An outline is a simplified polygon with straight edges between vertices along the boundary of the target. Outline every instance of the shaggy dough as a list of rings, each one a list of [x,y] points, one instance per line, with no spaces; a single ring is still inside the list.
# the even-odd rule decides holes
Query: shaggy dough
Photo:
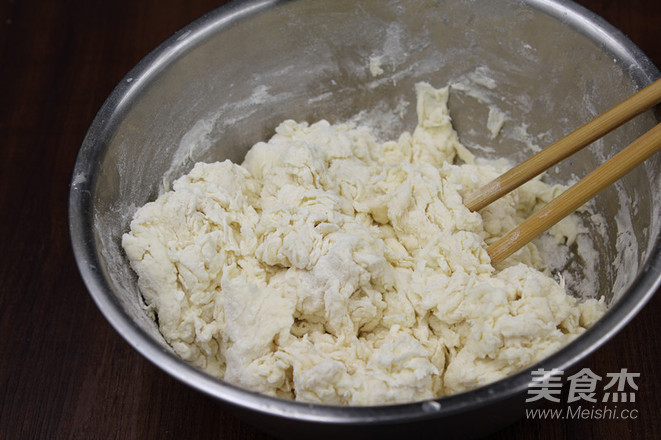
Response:
[[[417,85],[419,123],[413,134],[405,133],[396,141],[378,143],[368,128],[319,122],[311,124],[283,121],[270,142],[255,144],[241,165],[226,162],[196,165],[192,171],[175,182],[172,190],[138,210],[122,243],[136,273],[144,299],[157,314],[161,332],[179,356],[211,374],[242,387],[280,397],[342,405],[369,405],[420,400],[470,389],[507,376],[551,354],[583,332],[606,312],[603,301],[579,301],[565,293],[563,286],[543,272],[543,264],[533,243],[494,269],[484,248],[564,189],[534,180],[476,214],[464,207],[461,198],[506,170],[507,162],[475,159],[459,142],[447,110],[448,89],[435,89],[423,82]],[[574,240],[577,229],[567,220],[564,240]]]

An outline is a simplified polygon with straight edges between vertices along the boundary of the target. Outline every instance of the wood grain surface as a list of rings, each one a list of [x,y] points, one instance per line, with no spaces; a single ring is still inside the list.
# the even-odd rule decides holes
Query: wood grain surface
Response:
[[[77,151],[98,109],[120,79],[152,49],[178,29],[224,2],[207,0],[4,0],[0,5],[0,351],[0,439],[269,439],[255,427],[236,419],[212,399],[176,381],[144,359],[111,328],[92,301],[78,273],[70,246],[67,218],[68,188]],[[611,341],[582,364],[601,374],[626,368],[640,373],[636,420],[522,420],[489,438],[496,439],[595,439],[658,438],[661,434],[661,380],[655,368],[661,364],[661,340],[658,336],[661,297],[657,294],[640,314]],[[657,0],[583,0],[579,1],[626,33],[657,65],[661,65],[661,2]],[[442,432],[430,437],[442,439]]]

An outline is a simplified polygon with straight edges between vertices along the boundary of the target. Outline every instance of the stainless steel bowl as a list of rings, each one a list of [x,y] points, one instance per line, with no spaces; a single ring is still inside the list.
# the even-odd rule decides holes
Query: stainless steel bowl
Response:
[[[122,80],[102,107],[87,134],[77,160],[71,184],[69,222],[75,255],[86,285],[99,308],[117,331],[147,359],[183,382],[226,403],[267,430],[289,436],[363,436],[367,433],[407,434],[427,430],[464,439],[503,427],[522,415],[525,395],[533,368],[566,370],[614,335],[639,311],[661,282],[661,253],[658,245],[661,217],[660,157],[654,157],[596,199],[595,208],[607,221],[591,230],[598,256],[591,264],[578,248],[566,271],[584,282],[575,284],[574,293],[580,296],[604,295],[610,302],[610,312],[592,328],[552,357],[511,377],[472,391],[431,401],[400,405],[351,408],[297,403],[251,393],[208,376],[175,357],[144,310],[136,281],[119,243],[136,208],[155,198],[159,188],[191,168],[193,162],[229,159],[240,162],[250,145],[269,137],[282,119],[343,121],[366,109],[384,122],[371,124],[383,138],[415,126],[414,83],[423,80],[438,86],[455,83],[449,108],[463,143],[492,146],[491,156],[504,156],[516,161],[530,154],[526,143],[547,144],[659,77],[659,71],[625,36],[598,17],[571,2],[546,0],[440,1],[301,0],[297,1],[256,0],[229,4],[209,13],[174,35],[146,57]],[[565,181],[594,168],[604,157],[623,147],[655,123],[653,112],[648,112],[551,171],[550,178]],[[484,126],[487,110],[484,100],[491,100],[512,117],[512,124],[524,124],[532,138],[518,138],[506,129],[493,140]],[[374,77],[368,68],[370,57],[380,57],[383,73]],[[479,77],[484,72],[495,81],[496,89]],[[460,86],[472,82],[482,97]],[[597,269],[591,276],[582,270],[588,262]]]

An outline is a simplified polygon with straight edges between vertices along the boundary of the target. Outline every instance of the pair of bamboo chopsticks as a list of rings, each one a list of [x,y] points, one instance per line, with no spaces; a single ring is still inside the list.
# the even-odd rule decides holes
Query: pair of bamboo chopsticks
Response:
[[[639,164],[661,149],[661,123],[660,123],[565,191],[500,239],[486,248],[493,264],[503,260],[594,197],[602,190],[622,177]],[[661,102],[661,78],[653,83],[530,158],[516,166],[468,196],[463,203],[472,211],[477,211],[573,154],[629,120]]]

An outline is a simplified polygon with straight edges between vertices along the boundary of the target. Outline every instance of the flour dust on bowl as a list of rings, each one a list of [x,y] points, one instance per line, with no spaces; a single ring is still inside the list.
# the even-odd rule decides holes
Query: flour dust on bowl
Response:
[[[472,438],[501,428],[522,416],[532,370],[568,370],[613,335],[638,312],[660,283],[658,237],[661,200],[658,156],[650,159],[546,236],[493,269],[484,253],[484,243],[502,234],[568,184],[581,177],[655,124],[654,112],[645,113],[547,173],[545,177],[481,213],[467,213],[460,199],[487,174],[493,176],[606,110],[660,76],[655,66],[617,30],[572,2],[431,2],[301,1],[234,2],[209,13],[170,38],[141,61],[113,91],[90,128],[75,166],[70,195],[70,227],[75,255],[90,294],[115,329],[144,356],[174,377],[228,404],[234,411],[270,432],[291,437],[443,432],[448,437]],[[261,306],[259,313],[245,314],[248,304]],[[189,244],[177,247],[169,234]]]

